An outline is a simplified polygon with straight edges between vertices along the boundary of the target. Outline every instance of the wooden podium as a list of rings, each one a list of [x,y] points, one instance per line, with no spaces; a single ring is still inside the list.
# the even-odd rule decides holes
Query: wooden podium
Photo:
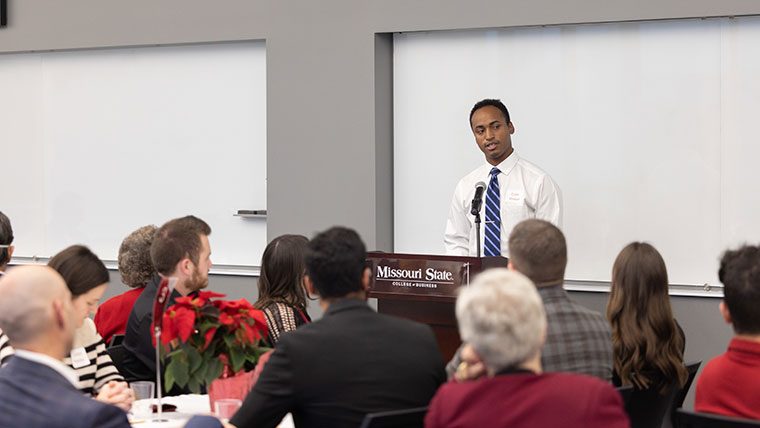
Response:
[[[452,256],[405,254],[377,252],[367,252],[367,262],[371,272],[369,297],[378,299],[378,312],[408,319],[429,325],[433,329],[444,363],[449,361],[461,343],[459,336],[455,314],[455,302],[459,287],[468,286],[476,274],[491,267],[507,267],[507,259],[503,257],[487,257],[483,258]]]

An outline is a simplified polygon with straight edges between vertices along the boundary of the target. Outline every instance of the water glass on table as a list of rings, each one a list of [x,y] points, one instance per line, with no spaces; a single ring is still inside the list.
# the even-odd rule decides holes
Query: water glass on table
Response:
[[[155,386],[154,382],[146,381],[130,382],[130,387],[133,392],[135,400],[132,406],[132,413],[134,417],[142,419],[149,419],[152,415],[152,399],[154,398]]]
[[[220,419],[227,421],[235,414],[242,404],[241,400],[237,399],[219,399],[214,402],[214,407],[215,415]]]

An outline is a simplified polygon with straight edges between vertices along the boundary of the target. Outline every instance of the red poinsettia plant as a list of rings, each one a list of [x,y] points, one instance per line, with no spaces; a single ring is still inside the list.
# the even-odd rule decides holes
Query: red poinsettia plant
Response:
[[[226,297],[225,295],[201,290],[197,295],[177,298],[176,303],[165,311],[163,318],[163,328],[161,339],[164,359],[169,358],[165,373],[165,390],[169,391],[175,384],[187,388],[196,393],[200,393],[202,385],[209,385],[227,370],[233,373],[252,370],[261,355],[270,349],[264,345],[263,339],[267,336],[267,327],[263,312],[255,308],[245,299],[235,301],[215,300],[211,299]]]

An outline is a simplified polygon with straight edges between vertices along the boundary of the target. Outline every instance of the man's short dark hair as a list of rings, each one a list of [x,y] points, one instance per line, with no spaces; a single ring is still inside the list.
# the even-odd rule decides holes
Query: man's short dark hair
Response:
[[[760,334],[760,291],[760,248],[756,246],[745,246],[738,249],[726,251],[722,256],[718,276],[724,287],[724,301],[730,313],[734,331],[738,334],[744,334],[753,335]]]
[[[156,271],[166,276],[173,273],[178,263],[185,258],[189,258],[194,264],[198,265],[202,248],[200,235],[207,236],[211,234],[211,229],[207,223],[196,217],[191,215],[184,217],[170,220],[158,229],[153,238],[150,250],[151,259]]]
[[[0,212],[0,245],[8,245],[12,244],[14,238],[10,220],[4,213]],[[0,248],[0,266],[6,265],[9,261],[9,254],[10,256],[9,248]]]
[[[493,106],[498,108],[502,113],[505,119],[505,123],[508,124],[511,122],[510,115],[505,105],[498,99],[485,99],[476,103],[471,110],[469,117],[470,122],[470,126],[472,126],[472,118],[475,112],[481,108],[488,106]]]
[[[317,235],[310,241],[306,255],[306,271],[321,298],[342,297],[350,293],[362,290],[362,280],[366,264],[366,251],[365,246],[358,234],[353,230],[343,227],[333,227]]]
[[[564,278],[564,274],[567,262],[567,250],[565,236],[556,226],[546,220],[530,219],[518,223],[513,229],[509,238],[509,255],[510,261],[518,271],[522,273],[532,280],[536,286],[560,284]]]

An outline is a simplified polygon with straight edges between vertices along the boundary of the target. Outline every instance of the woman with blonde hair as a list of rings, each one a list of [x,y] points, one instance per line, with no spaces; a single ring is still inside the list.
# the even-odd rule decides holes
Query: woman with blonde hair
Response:
[[[674,318],[669,301],[667,270],[660,253],[649,243],[633,242],[625,247],[616,258],[613,266],[611,292],[607,308],[607,316],[612,328],[615,372],[612,381],[617,385],[632,385],[635,391],[650,391],[661,396],[676,384],[679,388],[685,384],[688,374],[683,362],[685,343],[683,331]]]

